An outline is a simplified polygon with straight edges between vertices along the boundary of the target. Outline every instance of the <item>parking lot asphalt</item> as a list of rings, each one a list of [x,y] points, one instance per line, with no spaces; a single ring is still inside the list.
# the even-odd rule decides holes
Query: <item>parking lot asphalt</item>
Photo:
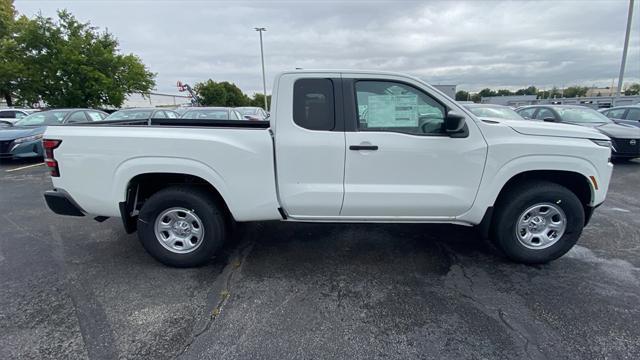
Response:
[[[565,358],[640,358],[640,161],[616,164],[607,201],[597,211],[578,244],[567,256],[544,266],[528,266],[509,263],[470,228],[448,225],[358,225],[304,224],[269,222],[242,225],[237,237],[207,266],[195,269],[174,269],[162,266],[145,253],[134,235],[126,235],[118,218],[99,223],[91,219],[56,216],[45,207],[41,193],[52,186],[45,168],[34,163],[2,162],[0,170],[0,359],[43,359],[174,358],[187,359],[289,359],[312,358],[360,359]]]

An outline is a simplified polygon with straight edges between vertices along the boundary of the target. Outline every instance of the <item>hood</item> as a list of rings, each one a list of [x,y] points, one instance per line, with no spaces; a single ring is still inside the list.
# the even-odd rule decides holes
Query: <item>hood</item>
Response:
[[[510,127],[516,132],[527,135],[564,137],[573,138],[596,139],[608,140],[609,138],[596,130],[589,128],[566,124],[555,123],[539,121],[523,120],[509,120],[492,118],[488,120],[502,123]]]
[[[13,140],[18,138],[36,135],[43,134],[47,127],[37,126],[39,127],[16,127],[0,128],[0,141]]]
[[[604,124],[594,124],[593,128],[608,136],[613,138],[626,139],[640,139],[640,128],[631,125],[623,124],[609,123]]]

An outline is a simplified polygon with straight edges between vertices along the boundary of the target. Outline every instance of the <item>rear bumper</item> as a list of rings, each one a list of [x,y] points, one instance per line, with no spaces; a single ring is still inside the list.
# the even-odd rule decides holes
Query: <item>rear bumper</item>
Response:
[[[71,197],[71,196],[62,190],[57,189],[55,190],[49,190],[44,193],[44,197],[48,207],[56,214],[72,216],[84,216],[84,212]]]

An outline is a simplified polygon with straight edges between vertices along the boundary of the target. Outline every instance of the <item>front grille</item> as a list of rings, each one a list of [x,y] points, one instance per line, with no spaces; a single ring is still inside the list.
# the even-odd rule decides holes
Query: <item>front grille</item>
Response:
[[[636,154],[640,154],[640,139],[612,139],[613,145],[615,149],[617,154],[628,154],[632,155]]]
[[[8,154],[10,151],[13,140],[8,140],[4,141],[0,141],[0,154]]]

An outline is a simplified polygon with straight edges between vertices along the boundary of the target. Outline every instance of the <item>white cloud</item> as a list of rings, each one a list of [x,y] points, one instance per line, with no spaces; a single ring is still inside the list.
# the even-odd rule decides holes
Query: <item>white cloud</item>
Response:
[[[589,85],[608,85],[618,75],[628,6],[626,1],[527,2],[523,1],[451,2],[354,1],[296,2],[123,1],[15,1],[18,11],[30,16],[41,10],[45,16],[54,16],[57,8],[66,8],[80,18],[115,34],[123,51],[137,54],[157,75],[158,91],[174,93],[177,79],[192,83],[210,78],[235,82],[247,93],[261,91],[261,80],[258,35],[252,27],[265,25],[265,59],[269,87],[276,72],[297,67],[310,68],[370,68],[407,72],[433,83],[453,83],[473,91],[485,87],[520,87],[532,84],[541,87],[578,84]],[[626,80],[640,81],[640,21],[635,19],[633,28],[626,73]]]

